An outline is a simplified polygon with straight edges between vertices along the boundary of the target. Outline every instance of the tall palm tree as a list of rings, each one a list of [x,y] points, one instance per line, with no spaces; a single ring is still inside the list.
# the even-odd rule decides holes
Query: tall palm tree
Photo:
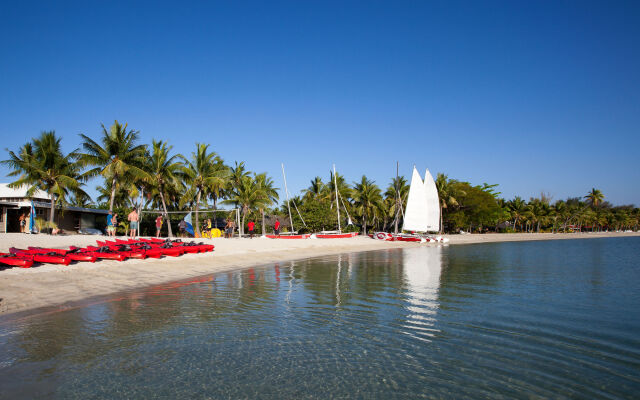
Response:
[[[262,234],[266,236],[265,213],[266,208],[276,203],[279,198],[278,192],[279,188],[276,188],[273,179],[265,173],[257,174],[254,178],[260,194],[260,200],[258,203],[258,207],[262,217]]]
[[[601,203],[604,198],[605,197],[601,191],[595,188],[591,188],[593,189],[585,196],[584,197],[589,203],[595,207],[596,207]]]
[[[355,210],[362,216],[363,232],[366,236],[367,232],[367,219],[369,216],[373,216],[382,201],[382,197],[380,188],[374,182],[363,175],[360,182],[354,182],[354,186],[352,198],[354,202]]]
[[[227,178],[227,171],[224,167],[221,158],[214,152],[209,152],[207,144],[196,143],[196,151],[192,153],[190,160],[180,156],[182,160],[182,174],[187,189],[184,193],[180,202],[181,206],[189,202],[195,201],[196,232],[200,232],[199,227],[199,208],[203,195],[206,197],[210,192],[212,187],[217,187],[224,183]]]
[[[55,131],[44,132],[30,143],[25,144],[17,154],[9,150],[9,159],[1,162],[14,170],[8,176],[18,176],[17,180],[8,185],[15,188],[27,185],[27,196],[31,197],[38,189],[46,192],[50,198],[50,213],[49,222],[54,223],[55,204],[65,204],[67,195],[71,192],[80,196],[89,196],[82,190],[80,165],[76,163],[77,155],[75,151],[65,156],[61,148],[61,139],[56,136]]]
[[[105,180],[110,180],[109,184],[111,191],[108,210],[113,211],[116,192],[122,185],[121,179],[136,180],[147,179],[148,175],[144,168],[147,152],[146,145],[137,143],[139,139],[139,131],[127,130],[127,124],[122,125],[116,120],[109,130],[101,123],[102,133],[100,140],[101,144],[84,134],[80,135],[83,140],[82,147],[85,151],[78,156],[82,165],[95,167],[86,172],[87,177],[102,175]]]
[[[527,205],[525,200],[518,196],[517,196],[507,204],[511,213],[511,217],[513,218],[513,223],[514,229],[522,218],[526,210]]]
[[[148,180],[149,185],[152,195],[159,195],[164,213],[167,218],[168,233],[169,237],[173,237],[172,229],[168,213],[167,206],[165,198],[167,191],[178,184],[182,171],[179,155],[170,155],[172,148],[166,142],[153,140],[152,143],[151,151],[146,165],[146,169],[149,175]]]
[[[336,203],[336,181],[337,185],[339,197],[339,202],[341,205],[344,201],[347,206],[346,200],[352,197],[352,189],[343,176],[336,172],[335,179],[333,171],[330,171],[329,181],[324,187],[324,198],[330,201],[331,207]]]
[[[385,216],[398,223],[401,217],[400,212],[405,208],[409,190],[410,188],[406,179],[402,176],[399,176],[392,178],[391,182],[385,192],[385,199],[384,201],[387,212]]]
[[[266,201],[263,195],[262,189],[254,178],[250,176],[243,176],[240,180],[238,184],[234,186],[233,191],[223,203],[230,204],[236,204],[241,208],[242,214],[241,225],[239,228],[241,234],[244,234],[244,225],[247,214],[260,206],[263,206]]]
[[[310,186],[303,190],[305,200],[314,200],[318,201],[321,200],[325,191],[325,185],[322,180],[321,176],[317,176],[312,180],[310,182]]]
[[[458,207],[459,205],[457,198],[460,194],[464,196],[464,193],[458,193],[454,185],[456,181],[448,178],[448,176],[442,173],[438,173],[435,182],[438,193],[440,205],[440,233],[444,233],[444,211],[452,207]]]

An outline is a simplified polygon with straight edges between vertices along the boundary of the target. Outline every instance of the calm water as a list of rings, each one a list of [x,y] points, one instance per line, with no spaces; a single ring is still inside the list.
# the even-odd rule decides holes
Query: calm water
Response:
[[[638,398],[640,387],[640,238],[625,238],[431,247],[349,254],[262,267],[128,293],[75,308],[0,320],[0,397],[5,398],[255,398],[402,398],[413,397],[440,398]]]

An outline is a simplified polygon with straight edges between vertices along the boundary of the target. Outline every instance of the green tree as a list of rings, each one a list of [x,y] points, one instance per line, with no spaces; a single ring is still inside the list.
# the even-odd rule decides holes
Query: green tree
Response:
[[[44,132],[30,143],[25,144],[17,154],[8,150],[10,158],[1,162],[12,169],[8,176],[18,176],[17,180],[9,184],[9,187],[17,188],[27,185],[27,196],[31,197],[38,189],[48,193],[50,200],[50,213],[49,222],[53,224],[56,204],[65,204],[67,195],[71,192],[81,196],[88,196],[81,188],[82,179],[80,165],[76,163],[77,155],[75,151],[67,155],[63,154],[61,147],[61,139],[56,136],[54,131]]]
[[[508,206],[511,213],[511,217],[513,218],[513,222],[514,230],[518,223],[522,219],[525,212],[526,212],[526,208],[527,204],[525,200],[518,196],[516,196],[513,200],[509,201]]]
[[[168,236],[173,237],[172,229],[167,208],[167,203],[165,198],[169,189],[178,186],[182,171],[182,166],[179,155],[170,155],[172,148],[166,142],[154,140],[152,142],[151,151],[146,165],[146,169],[149,175],[148,179],[150,191],[152,196],[159,196],[164,213],[167,218]]]
[[[456,181],[448,179],[448,176],[442,173],[438,173],[435,182],[438,193],[440,205],[440,233],[444,233],[444,216],[445,212],[452,208],[455,209],[460,206],[456,197],[457,196],[466,194],[459,185],[455,185]]]
[[[139,139],[139,132],[132,130],[127,131],[127,124],[122,125],[116,120],[109,130],[102,124],[101,145],[84,134],[80,135],[83,140],[82,147],[84,152],[79,155],[79,160],[83,166],[90,166],[95,167],[86,172],[87,177],[101,175],[106,180],[111,180],[109,185],[111,190],[108,210],[113,211],[116,192],[123,184],[122,180],[129,181],[133,180],[146,179],[148,175],[144,168],[147,152],[146,145],[137,143]]]
[[[240,179],[237,185],[234,185],[233,190],[230,194],[228,199],[223,202],[227,204],[235,204],[241,208],[242,219],[241,220],[240,233],[243,234],[246,215],[252,211],[259,207],[263,207],[266,202],[262,189],[254,177],[249,176],[245,176]]]
[[[207,144],[196,143],[196,151],[191,153],[191,160],[181,156],[182,164],[182,175],[187,189],[184,193],[180,201],[181,206],[187,203],[191,203],[195,204],[196,232],[200,233],[199,218],[199,209],[202,199],[209,195],[211,188],[222,184],[228,176],[227,168],[226,170],[221,159],[215,152],[209,152]]]
[[[593,189],[585,196],[584,197],[592,206],[596,207],[603,201],[604,197],[603,193],[599,190],[595,188],[591,188]]]
[[[376,208],[379,208],[382,201],[382,197],[380,188],[374,182],[363,175],[360,182],[354,182],[353,194],[352,196],[355,210],[362,219],[363,231],[364,235],[367,235],[367,218],[374,215],[376,211]]]
[[[261,214],[262,222],[261,226],[263,235],[266,235],[265,214],[265,210],[270,206],[276,204],[279,198],[278,192],[279,188],[275,187],[275,184],[272,178],[265,173],[255,175],[256,184],[260,193],[260,200],[256,203]]]

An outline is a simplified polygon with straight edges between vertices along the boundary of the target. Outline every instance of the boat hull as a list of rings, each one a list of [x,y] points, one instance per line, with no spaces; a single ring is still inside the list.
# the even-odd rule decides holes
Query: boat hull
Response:
[[[309,239],[311,236],[311,234],[303,234],[299,235],[266,235],[264,236],[270,239]]]
[[[349,233],[337,233],[333,234],[331,233],[323,234],[321,233],[315,234],[315,237],[319,239],[333,239],[346,238],[350,238],[358,236],[358,232],[353,232]]]

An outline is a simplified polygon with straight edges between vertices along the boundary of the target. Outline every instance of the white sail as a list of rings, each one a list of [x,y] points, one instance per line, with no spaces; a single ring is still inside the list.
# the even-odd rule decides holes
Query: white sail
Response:
[[[428,169],[426,169],[424,181],[426,202],[427,223],[427,229],[424,231],[429,231],[438,232],[439,230],[440,217],[439,198],[437,188],[434,180]]]
[[[405,212],[403,226],[402,230],[409,231],[425,232],[429,229],[427,211],[425,205],[426,196],[425,191],[425,186],[423,181],[415,167],[414,166]]]

